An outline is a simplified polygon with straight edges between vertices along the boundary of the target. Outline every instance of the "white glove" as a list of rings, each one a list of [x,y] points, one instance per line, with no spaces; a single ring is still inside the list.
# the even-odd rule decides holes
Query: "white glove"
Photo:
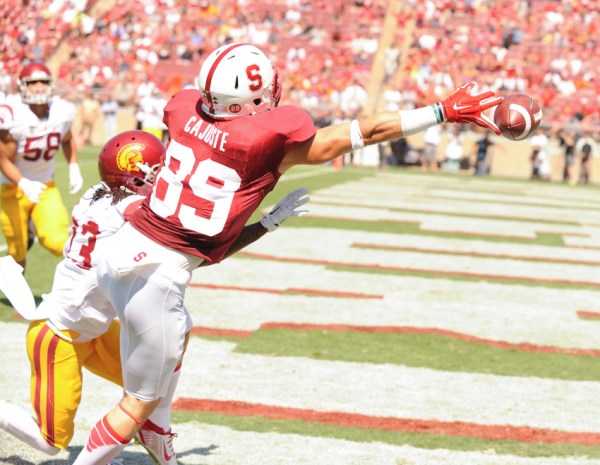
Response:
[[[29,200],[34,203],[39,203],[41,194],[47,187],[45,184],[37,181],[34,181],[24,177],[23,177],[18,181],[18,186]]]
[[[77,192],[82,188],[83,184],[83,179],[81,174],[80,169],[77,163],[69,163],[69,182],[70,188],[69,193],[73,194]]]
[[[308,213],[308,210],[297,210],[298,208],[307,203],[310,199],[308,196],[304,197],[308,192],[308,190],[304,188],[300,188],[290,193],[279,202],[275,206],[270,212],[260,220],[261,225],[269,232],[276,230],[285,220],[291,216],[303,216]]]

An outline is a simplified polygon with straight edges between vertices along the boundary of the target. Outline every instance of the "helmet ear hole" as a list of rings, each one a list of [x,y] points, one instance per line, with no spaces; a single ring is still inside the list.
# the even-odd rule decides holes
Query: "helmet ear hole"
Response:
[[[253,103],[258,106],[259,105],[260,105],[262,101],[260,100],[262,99],[255,99],[254,98]]]

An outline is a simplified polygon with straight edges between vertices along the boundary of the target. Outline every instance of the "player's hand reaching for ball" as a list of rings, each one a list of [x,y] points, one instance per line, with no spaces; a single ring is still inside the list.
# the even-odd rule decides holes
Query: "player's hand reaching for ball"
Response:
[[[444,117],[444,122],[457,123],[472,123],[485,128],[491,129],[498,135],[500,135],[500,130],[496,124],[487,116],[482,112],[492,107],[499,105],[502,101],[502,97],[496,95],[491,91],[476,95],[471,95],[469,91],[474,87],[475,83],[467,83],[458,88],[448,97],[440,103],[443,109]]]

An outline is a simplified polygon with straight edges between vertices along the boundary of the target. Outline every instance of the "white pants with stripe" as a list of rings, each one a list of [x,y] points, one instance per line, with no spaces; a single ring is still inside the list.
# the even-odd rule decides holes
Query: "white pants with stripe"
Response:
[[[127,393],[142,400],[149,401],[163,397],[166,393],[173,372],[183,354],[185,336],[192,326],[191,318],[184,304],[185,290],[191,278],[191,272],[201,263],[202,259],[164,247],[148,238],[129,224],[125,224],[116,234],[106,239],[106,252],[97,265],[99,287],[112,304],[121,322],[121,335],[120,340],[124,387]]]

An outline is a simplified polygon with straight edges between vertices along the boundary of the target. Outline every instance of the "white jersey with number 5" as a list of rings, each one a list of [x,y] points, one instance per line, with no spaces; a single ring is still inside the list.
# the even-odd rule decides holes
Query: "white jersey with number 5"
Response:
[[[74,104],[54,95],[49,104],[49,116],[45,119],[41,119],[32,112],[28,104],[23,103],[19,95],[10,95],[3,104],[4,109],[3,116],[0,120],[0,129],[7,129],[17,142],[17,153],[14,163],[24,177],[41,182],[47,182],[53,180],[55,155],[60,148],[62,139],[71,127],[76,112]],[[11,183],[3,175],[1,183]]]
[[[113,235],[127,220],[131,214],[141,203],[144,197],[133,194],[112,205],[112,196],[105,196],[93,201],[94,193],[102,186],[99,184],[89,189],[81,198],[73,210],[71,235],[64,248],[64,259],[57,265],[51,294],[45,295],[39,309],[49,315],[48,324],[66,339],[82,342],[96,337],[104,333],[115,316],[112,306],[107,304],[106,299],[98,288],[94,267],[103,250],[103,238]]]

